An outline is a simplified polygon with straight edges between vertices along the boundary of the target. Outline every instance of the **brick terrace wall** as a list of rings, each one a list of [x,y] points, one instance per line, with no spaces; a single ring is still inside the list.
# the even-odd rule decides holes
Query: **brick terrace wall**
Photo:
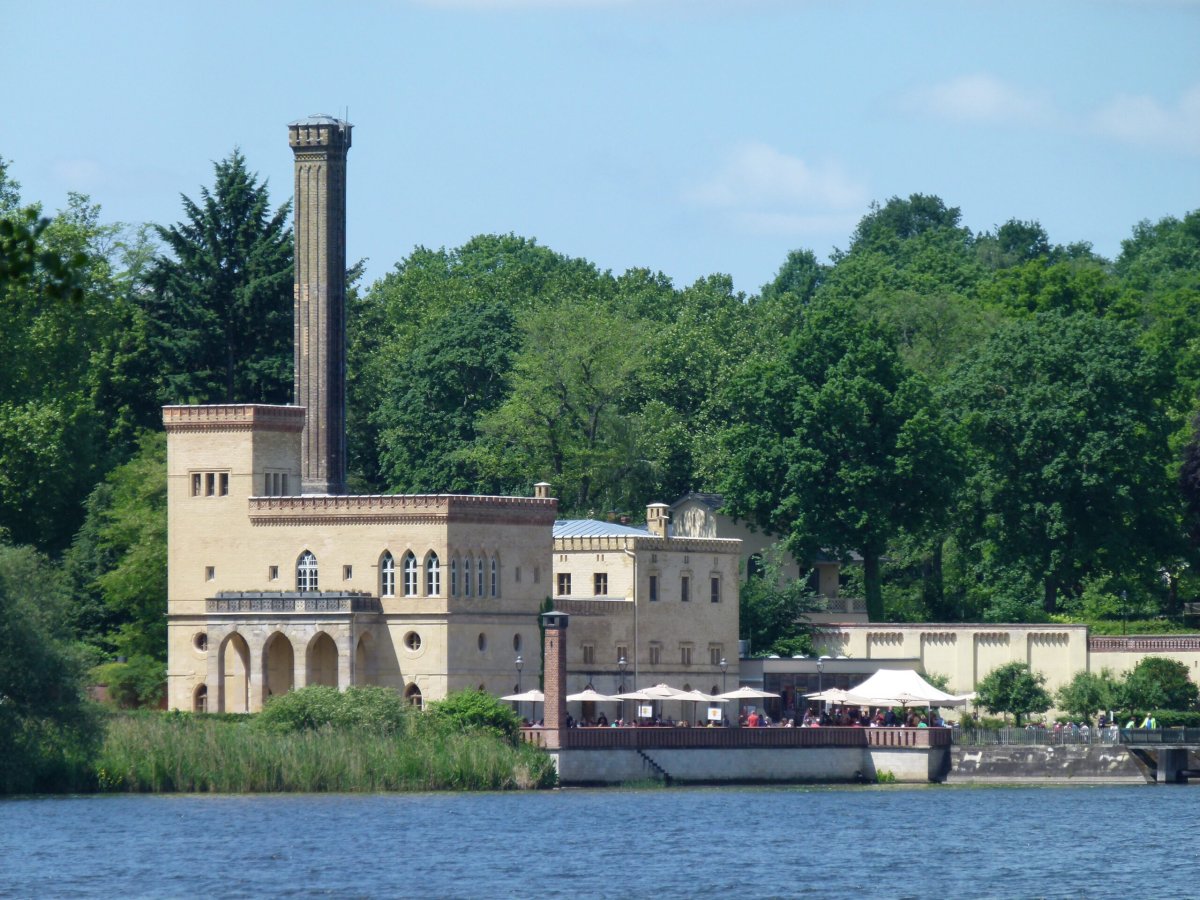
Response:
[[[846,728],[828,727],[811,729],[693,728],[578,728],[561,731],[559,746],[572,749],[684,749],[832,747],[888,747],[911,748],[948,747],[951,741],[950,729],[880,728]],[[547,729],[523,729],[523,737],[528,742],[547,748]],[[547,680],[550,672],[548,653],[547,660]]]

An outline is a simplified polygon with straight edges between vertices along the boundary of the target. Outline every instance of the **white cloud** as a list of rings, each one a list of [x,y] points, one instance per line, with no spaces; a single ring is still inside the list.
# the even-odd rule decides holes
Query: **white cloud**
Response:
[[[737,146],[721,168],[712,178],[684,192],[684,199],[693,204],[729,213],[746,229],[761,233],[812,233],[842,228],[846,221],[854,222],[869,198],[865,186],[851,177],[837,163],[812,164],[762,143],[751,142]]]
[[[1050,120],[1052,111],[1051,104],[1043,97],[1032,92],[1024,91],[988,74],[973,74],[959,77],[943,83],[911,92],[904,99],[904,105],[907,109],[954,121],[992,123],[1037,123]]]
[[[1119,94],[1090,116],[1090,125],[1095,132],[1136,146],[1157,147],[1200,155],[1200,84],[1184,92],[1174,106],[1164,105],[1154,98],[1147,95]]]

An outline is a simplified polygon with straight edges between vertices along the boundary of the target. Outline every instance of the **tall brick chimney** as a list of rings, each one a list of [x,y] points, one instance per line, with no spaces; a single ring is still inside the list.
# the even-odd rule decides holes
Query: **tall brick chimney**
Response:
[[[338,494],[346,492],[346,337],[345,314],[346,231],[346,157],[351,145],[351,124],[333,117],[318,115],[289,123],[289,143],[294,153],[295,282],[294,293],[295,403],[307,409],[301,447],[301,492],[307,494]]]
[[[561,734],[566,728],[567,712],[566,703],[567,681],[566,656],[566,632],[569,618],[568,614],[559,612],[545,612],[541,617],[544,629],[544,731],[547,748],[556,749],[562,746]]]

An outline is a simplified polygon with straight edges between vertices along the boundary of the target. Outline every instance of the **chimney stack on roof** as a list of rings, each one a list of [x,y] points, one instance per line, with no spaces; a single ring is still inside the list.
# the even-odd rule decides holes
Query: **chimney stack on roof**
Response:
[[[668,538],[669,506],[664,503],[652,503],[647,506],[647,528],[653,534],[662,538]]]

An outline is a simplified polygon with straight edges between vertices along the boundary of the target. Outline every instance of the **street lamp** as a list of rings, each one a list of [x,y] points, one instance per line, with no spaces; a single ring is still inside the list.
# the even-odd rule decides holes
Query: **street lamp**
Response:
[[[620,679],[618,687],[620,693],[624,693],[625,689],[624,679],[626,670],[628,663],[624,655],[621,655],[617,663],[620,674]],[[620,718],[624,719],[624,700],[620,701]]]
[[[518,679],[517,686],[517,693],[521,694],[521,684],[523,664],[523,659],[521,655],[518,655],[515,660],[515,667]],[[518,700],[518,715],[520,712],[520,704]]]
[[[818,672],[818,693],[823,693],[823,662],[822,658],[818,657],[816,664]],[[826,708],[825,700],[822,700],[822,711]]]
[[[722,674],[723,679],[722,684],[722,693],[727,693],[727,682],[726,680],[728,663],[725,657],[721,657],[719,664]]]

